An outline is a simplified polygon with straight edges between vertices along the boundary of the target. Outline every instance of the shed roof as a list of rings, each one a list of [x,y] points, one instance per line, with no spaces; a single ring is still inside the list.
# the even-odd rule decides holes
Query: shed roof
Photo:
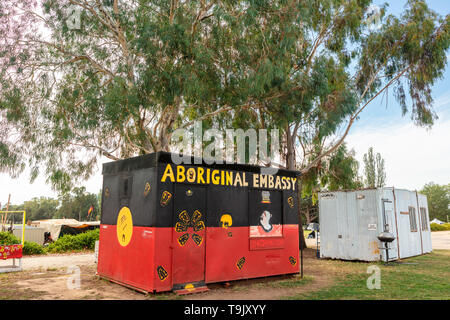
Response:
[[[172,155],[182,156],[182,154],[178,154],[160,151],[153,153],[106,163],[104,163],[102,173],[103,175],[114,174],[122,172],[128,172],[140,169],[156,167],[158,163],[173,163],[172,159]],[[190,159],[190,163],[182,163],[186,165],[199,166],[210,168],[233,170],[259,173],[263,167],[255,165],[236,163],[238,162],[228,163],[213,163],[211,164],[205,161],[205,158],[200,158],[192,156],[184,156]],[[295,177],[300,175],[299,171],[288,170],[279,168],[277,173],[286,176]]]

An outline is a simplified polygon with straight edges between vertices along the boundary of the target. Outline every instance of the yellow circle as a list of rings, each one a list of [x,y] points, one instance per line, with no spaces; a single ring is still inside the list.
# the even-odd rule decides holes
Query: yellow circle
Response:
[[[119,242],[121,246],[127,246],[129,243],[132,237],[133,229],[133,225],[131,212],[129,208],[127,207],[123,207],[120,211],[117,220],[117,237]]]

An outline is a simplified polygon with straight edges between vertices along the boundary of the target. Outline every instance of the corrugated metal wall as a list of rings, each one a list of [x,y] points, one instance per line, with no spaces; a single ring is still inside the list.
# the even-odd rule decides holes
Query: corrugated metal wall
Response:
[[[422,222],[422,217],[420,217],[421,221],[423,225],[424,229],[421,228],[422,232],[423,252],[426,253],[432,252],[431,231],[430,226],[430,222],[428,210],[427,198],[425,195],[417,193],[418,200],[419,212],[420,214],[420,208],[423,208],[424,212],[424,216],[425,220]]]
[[[398,221],[398,234],[399,240],[400,258],[404,258],[422,254],[421,237],[418,213],[416,194],[408,190],[396,189],[394,190],[396,201],[396,206]],[[413,208],[417,229],[416,231],[411,230],[411,226],[410,207]]]
[[[396,238],[389,246],[389,260],[414,256],[431,251],[431,235],[429,225],[428,210],[426,197],[413,191],[390,188],[353,191],[323,192],[319,194],[319,210],[321,257],[349,260],[375,261],[381,259],[385,260],[385,250],[380,250],[383,244],[376,238],[383,231],[391,232]],[[417,231],[411,231],[409,207],[414,208]],[[423,226],[420,215],[420,207],[426,208],[426,220]],[[427,226],[427,230],[421,230]]]
[[[354,260],[375,261],[379,259],[380,252],[378,248],[378,242],[376,238],[379,229],[377,200],[377,195],[376,190],[364,190],[356,192],[333,192],[321,193],[319,196],[319,216],[321,246],[320,251],[322,257],[350,260]]]
[[[26,241],[35,242],[41,245],[43,245],[44,241],[44,236],[45,228],[27,227],[25,229],[25,239]],[[22,239],[22,229],[21,227],[17,227],[13,230],[13,234],[20,240]]]

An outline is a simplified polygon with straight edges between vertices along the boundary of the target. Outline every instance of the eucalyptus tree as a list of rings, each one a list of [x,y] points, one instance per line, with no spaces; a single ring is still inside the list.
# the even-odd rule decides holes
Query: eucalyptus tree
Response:
[[[437,117],[432,107],[431,88],[435,81],[441,78],[447,62],[446,52],[450,43],[450,14],[443,17],[429,8],[425,1],[409,0],[400,16],[386,15],[386,4],[382,8],[371,5],[371,1],[325,1],[264,1],[258,11],[251,48],[261,48],[254,55],[250,73],[254,78],[253,99],[259,102],[261,112],[259,122],[254,122],[259,118],[242,118],[249,123],[260,127],[274,125],[283,131],[282,165],[290,169],[298,169],[305,175],[339,148],[364,109],[374,100],[391,89],[404,115],[408,113],[416,125],[431,126]]]
[[[385,170],[385,162],[380,153],[376,153],[376,155],[374,155],[373,149],[374,148],[370,147],[367,153],[363,157],[364,166],[365,186],[371,188],[376,188],[385,186],[386,175]]]
[[[245,43],[240,40],[245,27],[241,14],[246,11],[244,3],[234,1],[210,2],[200,1],[88,0],[6,0],[0,3],[0,168],[16,176],[27,164],[32,170],[32,178],[37,176],[40,168],[45,167],[45,174],[55,189],[67,191],[75,184],[91,175],[95,164],[101,155],[113,160],[163,150],[170,150],[170,138],[174,129],[191,125],[193,120],[207,120],[225,113],[251,107],[246,97],[246,82],[248,77],[240,55],[246,55]]]
[[[90,175],[100,155],[116,159],[162,150],[171,150],[171,133],[178,128],[190,128],[196,119],[208,126],[263,129],[280,128],[283,138],[280,151],[284,166],[290,169],[298,168],[305,174],[338,149],[362,111],[377,97],[392,88],[405,114],[409,111],[416,124],[431,126],[436,116],[432,108],[431,87],[444,70],[449,39],[450,16],[443,17],[429,9],[424,1],[410,0],[400,16],[385,15],[385,7],[380,8],[379,29],[370,25],[371,0],[311,0],[299,1],[277,0],[226,1],[98,0],[1,0],[0,9],[0,169],[16,174],[28,164],[34,178],[42,168],[55,189],[65,190]]]

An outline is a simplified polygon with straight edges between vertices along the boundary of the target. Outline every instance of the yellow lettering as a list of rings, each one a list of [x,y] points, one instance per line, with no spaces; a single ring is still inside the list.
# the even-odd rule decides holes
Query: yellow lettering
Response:
[[[253,174],[253,187],[257,188],[259,187],[258,182],[259,174]]]
[[[261,175],[260,178],[260,187],[262,188],[266,188],[267,186],[267,175]]]
[[[222,170],[221,173],[221,180],[220,184],[223,185],[224,185],[225,181],[225,171]]]
[[[193,183],[195,182],[196,176],[196,172],[194,168],[189,168],[186,173],[187,179],[188,182]]]
[[[248,182],[246,177],[246,173],[244,171],[243,176],[243,186],[248,186]]]
[[[167,177],[169,177],[171,182],[175,182],[174,174],[172,168],[170,164],[167,164],[167,165],[163,174],[162,179],[161,177],[161,182],[165,182]]]
[[[184,182],[186,177],[185,176],[185,168],[182,166],[177,166],[177,182]]]
[[[282,177],[281,180],[282,184],[282,188],[283,190],[286,189],[286,177]]]
[[[239,173],[236,173],[236,177],[234,182],[234,186],[238,186],[237,185],[239,181],[239,185],[242,186],[242,180]]]
[[[219,172],[219,170],[213,170],[212,173],[212,183],[216,185],[220,183],[220,175],[218,178]]]
[[[276,176],[276,180],[275,187],[276,189],[280,189],[281,187],[281,181],[280,176]]]
[[[290,190],[291,189],[291,185],[290,178],[286,177],[286,189]]]
[[[269,175],[269,188],[273,188],[274,186],[274,177],[273,175]]]
[[[208,167],[207,171],[206,178],[207,179],[206,184],[209,184],[210,182],[210,170]]]
[[[290,178],[292,182],[293,188],[293,190],[295,190],[296,180],[298,179],[294,178]]]
[[[197,178],[197,183],[205,183],[204,178],[203,180],[204,169],[200,167],[198,167]]]
[[[227,171],[226,174],[226,185],[232,185],[233,183],[233,172],[229,171]]]

